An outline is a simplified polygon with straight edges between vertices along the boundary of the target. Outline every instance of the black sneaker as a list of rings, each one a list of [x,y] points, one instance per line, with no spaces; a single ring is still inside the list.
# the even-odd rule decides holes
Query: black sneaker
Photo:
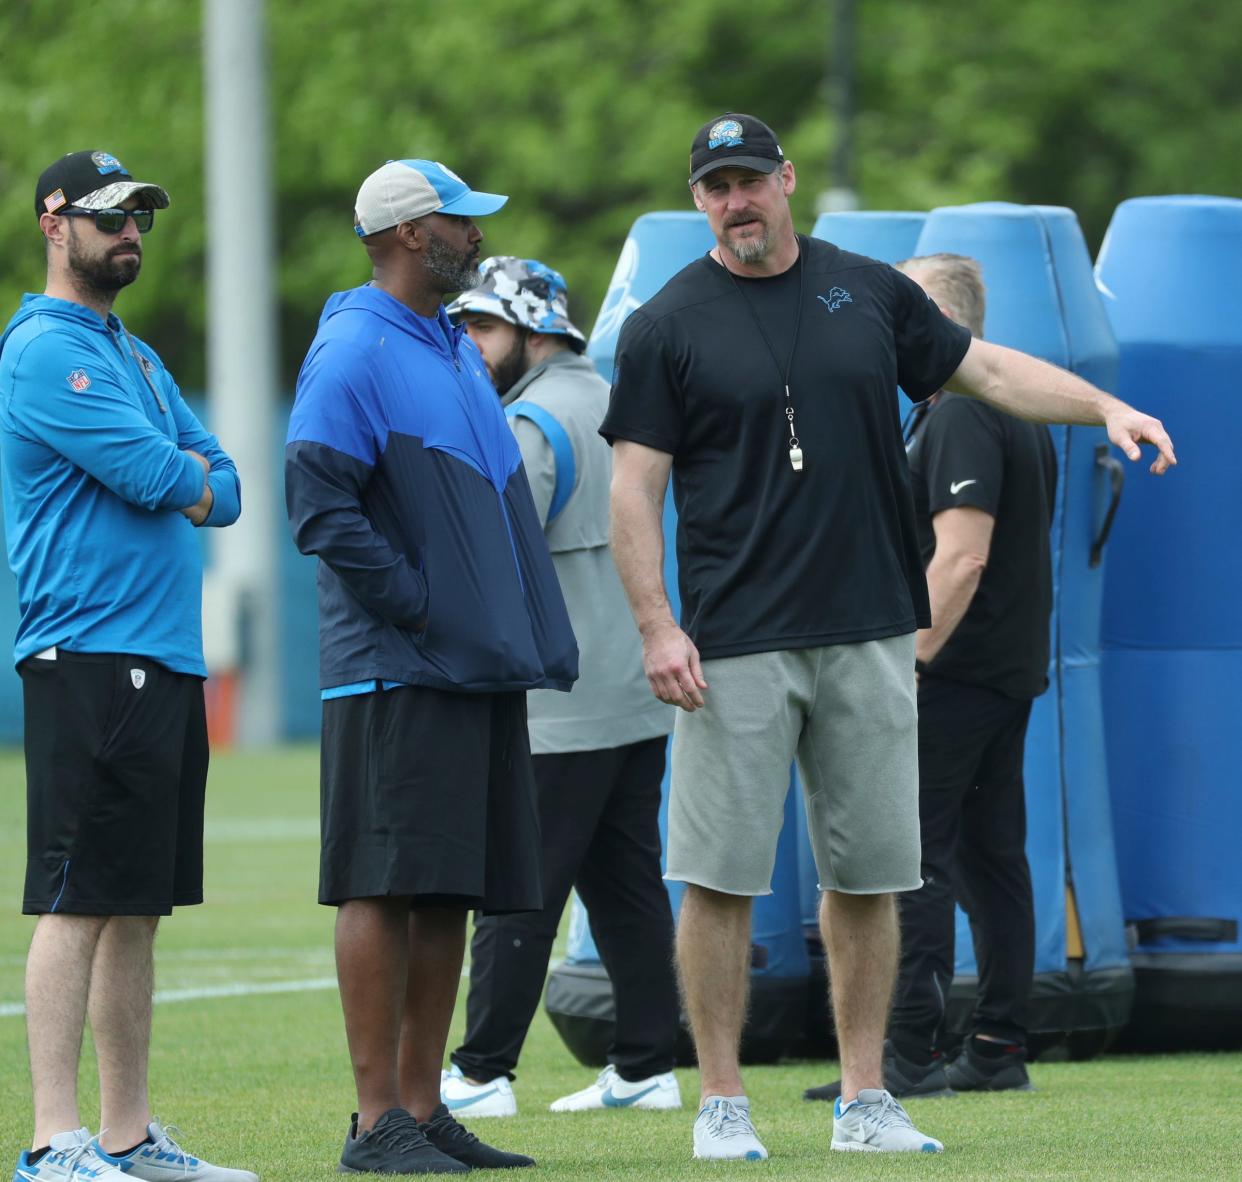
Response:
[[[936,1054],[929,1065],[915,1064],[901,1055],[890,1042],[885,1041],[882,1065],[884,1086],[892,1096],[900,1098],[918,1097],[923,1098],[950,1097],[955,1094],[947,1077],[943,1056]],[[835,1102],[841,1095],[841,1081],[837,1080],[821,1086],[804,1090],[804,1100]]]
[[[473,1169],[502,1169],[528,1167],[537,1164],[529,1156],[503,1151],[484,1143],[456,1120],[442,1103],[433,1112],[430,1120],[419,1124],[419,1128],[429,1143],[441,1153]]]
[[[1015,1045],[1007,1045],[1005,1053],[999,1056],[987,1056],[976,1052],[972,1039],[966,1042],[957,1057],[946,1066],[945,1074],[950,1086],[957,1091],[991,1091],[1010,1090],[1031,1091],[1035,1090],[1026,1070],[1024,1049]]]
[[[338,1168],[341,1173],[374,1173],[397,1174],[432,1173],[467,1173],[470,1166],[441,1152],[430,1143],[416,1120],[405,1109],[393,1108],[381,1115],[371,1130],[359,1135],[357,1126],[358,1114],[353,1114]]]

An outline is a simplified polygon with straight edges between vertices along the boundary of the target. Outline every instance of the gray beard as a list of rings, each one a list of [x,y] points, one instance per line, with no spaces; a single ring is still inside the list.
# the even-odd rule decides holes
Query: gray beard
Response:
[[[428,243],[423,256],[423,264],[427,273],[440,281],[445,293],[467,291],[477,286],[480,280],[477,262],[472,261],[470,252],[460,252],[453,249],[444,239],[428,230]]]
[[[726,238],[726,247],[736,260],[743,264],[752,264],[763,260],[770,251],[770,234],[766,224],[760,236],[737,240]]]

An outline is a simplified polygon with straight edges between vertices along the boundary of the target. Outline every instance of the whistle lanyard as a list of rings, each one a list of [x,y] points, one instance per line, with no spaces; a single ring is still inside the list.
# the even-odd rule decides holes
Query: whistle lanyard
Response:
[[[789,425],[789,458],[792,470],[799,473],[803,468],[803,452],[795,427],[795,410],[790,390],[790,377],[797,344],[802,315],[804,287],[804,247],[801,236],[797,236],[799,250],[798,257],[798,296],[792,341],[788,358],[783,370],[773,345],[750,299],[741,285],[728,267],[724,267],[740,297],[747,308],[782,380],[784,397],[784,413]]]

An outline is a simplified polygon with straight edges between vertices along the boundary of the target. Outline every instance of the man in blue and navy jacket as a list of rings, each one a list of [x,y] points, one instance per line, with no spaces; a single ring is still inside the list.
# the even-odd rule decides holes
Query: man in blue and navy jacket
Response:
[[[481,235],[473,219],[497,211],[508,198],[472,191],[444,165],[424,160],[391,161],[365,180],[357,197],[355,228],[373,264],[373,283],[330,297],[299,377],[286,452],[286,499],[293,536],[301,552],[318,555],[322,729],[320,902],[338,907],[335,952],[359,1108],[340,1159],[345,1169],[398,1173],[529,1165],[531,1159],[488,1147],[463,1130],[439,1101],[440,1071],[462,964],[467,910],[526,911],[541,907],[539,833],[525,712],[526,689],[569,689],[577,676],[577,648],[518,450],[477,349],[446,317],[442,297],[475,284]]]
[[[28,812],[28,854],[23,911],[38,916],[25,970],[35,1127],[32,1148],[21,1156],[15,1176],[55,1180],[90,1174],[98,1182],[160,1178],[171,1165],[186,1182],[257,1182],[253,1173],[217,1167],[182,1152],[152,1117],[146,1089],[151,1017],[152,947],[158,916],[202,900],[203,809],[208,760],[201,625],[202,556],[194,526],[228,526],[240,513],[240,487],[233,462],[196,419],[153,349],[131,336],[111,308],[118,292],[139,277],[145,235],[170,199],[161,186],[137,181],[106,151],[81,151],[60,158],[42,173],[35,191],[35,210],[47,249],[47,284],[43,295],[27,294],[0,341],[0,447],[8,557],[17,578],[20,616],[14,657],[23,682]],[[81,1126],[76,1099],[79,1053],[88,997],[99,1062],[102,1130],[96,1140]]]

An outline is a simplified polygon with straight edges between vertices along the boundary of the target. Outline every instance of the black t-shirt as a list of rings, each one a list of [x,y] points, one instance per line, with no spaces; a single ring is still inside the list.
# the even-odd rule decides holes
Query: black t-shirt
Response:
[[[673,455],[673,492],[679,517],[677,543],[683,627],[706,658],[883,638],[927,626],[929,612],[896,400],[898,383],[917,401],[935,392],[958,367],[969,345],[969,332],[945,318],[917,285],[885,264],[800,236],[801,262],[771,279],[735,279],[709,256],[694,261],[627,319],[620,334],[610,406],[600,432],[610,441],[626,439]],[[800,472],[791,468],[784,377],[799,311],[801,319],[789,385],[805,465]]]
[[[1054,446],[1046,427],[1021,420],[968,397],[946,392],[937,399],[914,429],[908,451],[924,565],[929,564],[935,549],[934,514],[958,506],[971,506],[989,513],[995,521],[987,566],[964,617],[927,669],[930,674],[991,689],[1017,700],[1033,699],[1046,689],[1052,595],[1050,528],[1055,503],[1057,472]]]

